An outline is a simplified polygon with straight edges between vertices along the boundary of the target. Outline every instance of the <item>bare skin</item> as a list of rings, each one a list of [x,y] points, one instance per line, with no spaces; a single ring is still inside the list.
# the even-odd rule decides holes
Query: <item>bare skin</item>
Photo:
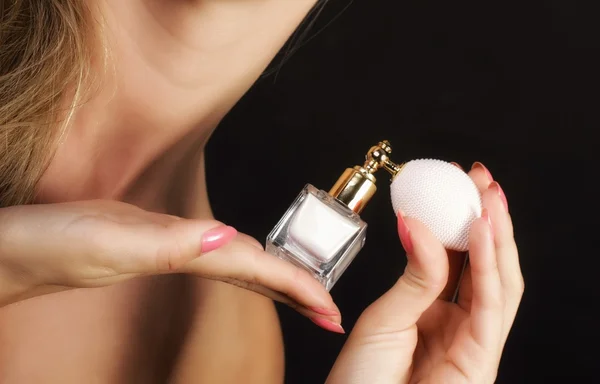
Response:
[[[258,0],[254,1],[220,0],[173,1],[153,0],[107,0],[102,6],[101,14],[107,24],[105,32],[115,71],[99,72],[103,80],[100,92],[77,110],[66,138],[40,184],[40,203],[103,198],[123,200],[149,210],[193,218],[212,218],[204,176],[203,148],[217,124],[254,82],[314,4],[315,0]],[[169,381],[175,383],[270,383],[283,381],[283,350],[278,319],[271,300],[229,285],[193,277],[157,276],[92,290],[73,290],[35,298],[0,309],[0,383],[162,383]]]

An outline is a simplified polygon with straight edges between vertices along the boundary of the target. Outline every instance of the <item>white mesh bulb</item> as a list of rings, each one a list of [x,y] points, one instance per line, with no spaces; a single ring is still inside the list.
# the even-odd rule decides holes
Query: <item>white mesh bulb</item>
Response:
[[[402,211],[406,217],[414,218],[423,223],[446,248],[458,251],[467,251],[470,227],[474,220],[480,217],[482,209],[480,194],[476,186],[467,174],[453,165],[445,161],[429,159],[421,159],[407,162],[391,184],[391,197],[393,208],[395,213]]]

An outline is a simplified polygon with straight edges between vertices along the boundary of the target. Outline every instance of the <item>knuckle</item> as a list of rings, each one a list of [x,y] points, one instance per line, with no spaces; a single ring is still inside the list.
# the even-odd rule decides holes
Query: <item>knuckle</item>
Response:
[[[402,277],[402,279],[406,285],[410,286],[412,288],[419,290],[427,289],[429,287],[428,286],[425,280],[416,274],[410,269],[412,268],[406,268],[405,272]]]
[[[297,293],[297,287],[305,286],[311,282],[316,281],[315,277],[305,270],[298,267],[294,267],[294,271],[292,272],[290,280],[286,282],[279,287],[279,292],[280,292],[288,296],[294,296],[294,293]]]
[[[446,284],[447,280],[447,275],[443,273],[419,273],[412,268],[408,264],[401,279],[410,287],[417,290],[440,290],[444,288]]]
[[[248,250],[245,256],[247,258],[249,267],[244,273],[244,282],[253,285],[263,285],[258,275],[257,271],[259,271],[261,266],[260,258],[264,256],[259,249],[252,247],[248,249]]]
[[[353,331],[361,341],[361,345],[375,345],[379,348],[388,348],[392,350],[402,347],[414,346],[418,340],[418,336],[416,330],[416,325],[412,325],[407,327],[399,326],[396,323],[395,318],[385,315],[379,306],[373,304],[367,307],[357,321]]]
[[[102,284],[102,282],[113,278],[126,272],[121,264],[121,255],[111,242],[107,241],[107,237],[103,235],[100,230],[100,233],[93,233],[86,236],[86,241],[84,246],[75,248],[70,250],[65,249],[67,254],[79,255],[75,258],[69,258],[69,262],[59,259],[54,260],[51,265],[46,265],[46,269],[43,273],[46,278],[45,283],[70,287],[94,287]]]
[[[242,233],[238,233],[238,237],[244,242],[249,245],[261,251],[265,251],[263,246],[259,241],[252,237],[246,234]]]
[[[304,269],[294,266],[294,270],[292,274],[291,279],[290,281],[294,284],[297,284],[303,282],[315,280],[315,277],[310,273]]]
[[[407,329],[398,329],[387,326],[377,326],[375,327],[370,327],[370,331],[362,339],[362,344],[367,345],[375,345],[381,349],[390,350],[407,349],[413,346],[417,343],[417,338],[415,335],[416,332],[407,332]]]
[[[176,230],[171,230],[162,238],[156,252],[156,267],[159,272],[171,272],[177,270],[187,262],[189,252],[186,250],[186,246],[184,243],[184,236]]]

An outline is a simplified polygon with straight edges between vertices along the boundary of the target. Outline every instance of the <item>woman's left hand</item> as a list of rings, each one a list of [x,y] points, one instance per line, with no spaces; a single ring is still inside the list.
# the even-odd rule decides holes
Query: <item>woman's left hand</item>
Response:
[[[39,204],[7,207],[0,209],[0,308],[29,298],[67,290],[105,287],[143,276],[183,273],[229,283],[253,291],[286,304],[326,329],[340,332],[341,316],[330,295],[321,284],[306,271],[267,253],[256,240],[214,220],[193,220],[147,211],[133,205],[116,201],[95,200],[52,204]]]
[[[473,224],[470,236],[469,261],[460,284],[456,302],[447,294],[453,290],[444,289],[454,269],[448,264],[461,264],[464,257],[454,252],[447,252],[426,228],[417,220],[398,218],[399,236],[407,253],[408,263],[404,274],[390,290],[365,310],[353,330],[329,376],[327,383],[379,383],[473,383],[482,384],[495,382],[503,348],[519,307],[524,287],[508,206],[503,191],[484,166],[477,162],[469,173],[481,192],[485,214]]]

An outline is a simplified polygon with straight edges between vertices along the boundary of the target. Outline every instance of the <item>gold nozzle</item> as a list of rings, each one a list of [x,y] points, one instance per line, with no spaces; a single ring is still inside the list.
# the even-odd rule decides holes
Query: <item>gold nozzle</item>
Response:
[[[370,148],[370,149],[366,156],[366,163],[362,166],[372,174],[376,172],[379,168],[383,168],[391,174],[393,179],[402,169],[402,165],[399,165],[391,161],[389,157],[392,151],[390,143],[386,140],[384,140],[377,145]]]
[[[329,192],[329,194],[347,206],[353,211],[358,214],[362,211],[376,191],[376,179],[373,174],[382,167],[392,175],[392,179],[401,171],[402,166],[396,164],[389,159],[392,149],[389,142],[385,140],[370,148],[366,156],[366,160],[363,166],[356,166],[352,168],[347,168]]]

